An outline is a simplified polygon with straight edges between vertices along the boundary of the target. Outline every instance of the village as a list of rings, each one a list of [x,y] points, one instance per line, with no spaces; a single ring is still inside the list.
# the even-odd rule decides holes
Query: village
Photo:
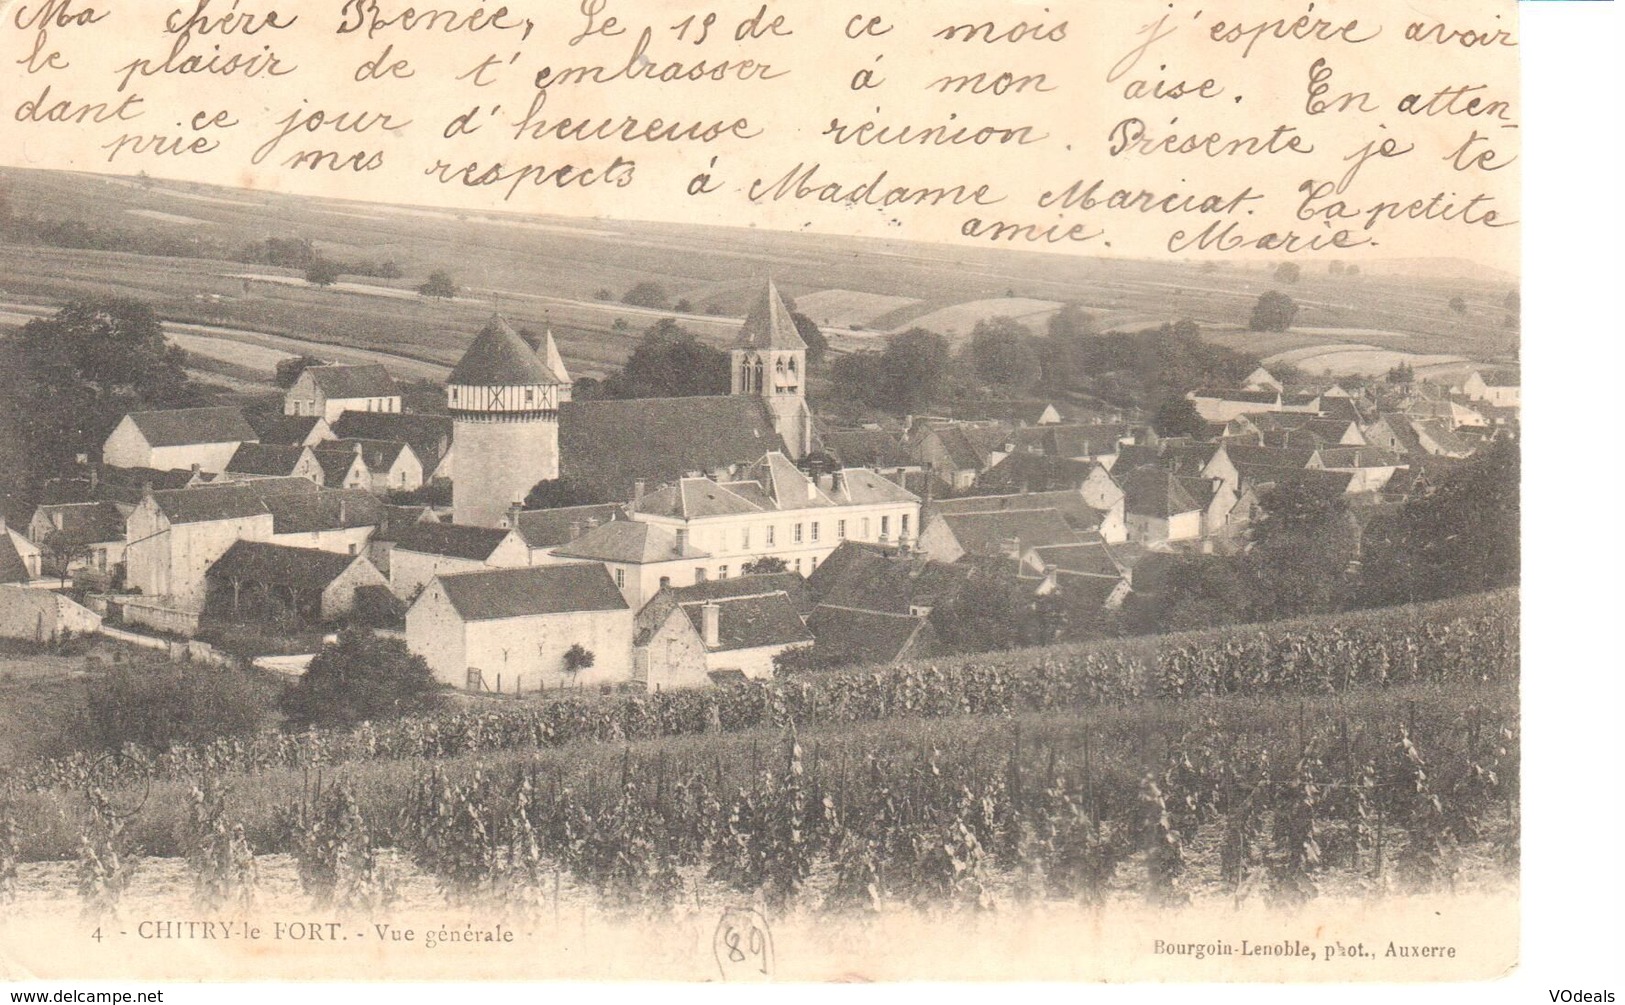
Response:
[[[403,640],[443,684],[472,693],[518,695],[576,688],[665,690],[775,675],[781,668],[893,664],[942,652],[941,621],[930,616],[993,585],[1033,609],[1057,609],[1078,626],[1158,591],[1178,558],[1240,553],[1271,489],[1288,484],[1342,498],[1357,563],[1361,533],[1493,441],[1516,437],[1520,394],[1515,371],[1483,367],[1452,384],[1414,378],[1285,384],[1261,366],[1234,388],[1189,388],[1186,429],[1091,411],[1062,401],[1015,401],[981,418],[917,416],[850,427],[814,413],[807,400],[808,348],[773,282],[765,283],[730,349],[730,394],[673,398],[575,400],[571,373],[550,332],[531,337],[494,315],[447,378],[443,412],[409,411],[400,385],[382,365],[308,365],[285,391],[281,414],[252,421],[234,406],[129,412],[71,478],[56,479],[26,525],[0,532],[0,634],[37,642],[96,631],[202,661],[239,658],[296,675],[330,634],[352,624]],[[593,486],[608,502],[526,509],[532,490],[562,480]],[[198,640],[220,623],[247,627],[263,653]]]

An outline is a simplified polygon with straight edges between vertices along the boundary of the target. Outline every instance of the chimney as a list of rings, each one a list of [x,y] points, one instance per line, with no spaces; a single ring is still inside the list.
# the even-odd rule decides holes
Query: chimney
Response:
[[[687,550],[688,546],[688,531],[686,527],[676,529],[676,551],[678,556],[682,556]]]
[[[151,498],[153,494],[153,485],[150,479],[142,482],[142,493],[143,499]]]
[[[516,529],[518,525],[518,516],[522,510],[522,500],[515,499],[510,506],[507,515],[507,527],[510,529]]]
[[[341,495],[339,499],[338,521],[340,528],[347,527],[347,499]]]
[[[818,489],[817,483],[812,479],[807,479],[806,488],[807,500],[816,500]]]
[[[569,525],[569,541],[574,541],[581,536],[582,528],[580,521],[571,521]]]
[[[193,462],[190,467],[191,472],[194,479],[201,473],[201,464],[198,462]]]
[[[98,487],[100,466],[99,464],[89,465],[89,483],[90,487],[93,491]]]
[[[827,472],[818,475],[818,486],[827,492],[833,492],[835,485],[835,477],[833,473]]]
[[[703,641],[708,648],[716,648],[720,643],[720,606],[713,602],[708,602],[702,606]]]
[[[644,479],[639,479],[634,482],[632,501],[633,508],[639,505],[646,491],[646,483]]]

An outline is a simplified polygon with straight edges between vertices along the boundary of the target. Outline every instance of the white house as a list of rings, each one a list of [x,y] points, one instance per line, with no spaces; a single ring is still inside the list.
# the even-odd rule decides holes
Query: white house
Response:
[[[162,470],[189,469],[196,465],[201,471],[216,474],[223,473],[240,445],[258,441],[258,435],[236,407],[209,407],[128,413],[118,424],[104,442],[102,451],[104,464],[127,468],[145,467]]]
[[[489,528],[433,522],[419,522],[407,526],[397,534],[389,553],[390,585],[398,597],[408,600],[436,576],[494,568],[526,567],[531,564],[530,550],[519,532],[506,528]]]
[[[256,489],[273,480],[147,493],[126,519],[126,586],[148,597],[165,598],[176,607],[200,612],[206,596],[205,573],[232,545],[241,540],[269,541],[274,531],[274,518]],[[315,486],[301,478],[274,481],[302,484],[314,493]]]
[[[329,424],[335,423],[345,411],[398,413],[402,410],[400,389],[381,365],[331,365],[307,367],[284,396],[284,414],[298,416],[320,416]]]
[[[520,691],[619,683],[630,680],[634,615],[602,564],[579,563],[437,575],[409,608],[406,617],[407,647],[425,658],[437,679],[457,687],[480,691]],[[591,665],[571,668],[565,657],[576,645],[591,656]]]
[[[1126,473],[1120,480],[1125,494],[1125,508],[1130,542],[1149,544],[1199,539],[1203,532],[1204,508],[1182,484],[1180,478],[1161,468],[1145,466]]]

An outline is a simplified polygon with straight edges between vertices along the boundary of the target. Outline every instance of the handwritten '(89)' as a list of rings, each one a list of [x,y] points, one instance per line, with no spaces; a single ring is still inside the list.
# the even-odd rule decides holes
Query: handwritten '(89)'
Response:
[[[725,910],[714,934],[713,949],[723,980],[766,980],[772,977],[774,963],[772,937],[765,917],[757,911],[747,908],[732,907]]]

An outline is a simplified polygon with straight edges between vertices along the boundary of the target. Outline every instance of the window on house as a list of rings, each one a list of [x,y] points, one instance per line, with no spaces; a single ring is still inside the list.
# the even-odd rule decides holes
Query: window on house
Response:
[[[747,526],[741,529],[741,548],[748,550],[750,547],[750,528]]]
[[[708,581],[708,574],[706,569],[702,567],[696,567],[695,572],[695,583],[703,583]]]
[[[661,576],[659,579],[659,587],[662,591],[670,587],[670,576]]]
[[[527,404],[534,403],[535,397],[535,392],[533,388],[526,388],[524,395],[524,399]]]
[[[818,563],[818,559],[816,556],[811,558],[810,563],[810,569],[815,571],[817,567]]]
[[[794,525],[794,543],[799,544],[803,542],[803,524],[798,523]]]
[[[358,545],[352,542],[348,546],[348,553],[353,556],[358,553]]]
[[[867,540],[870,536],[870,518],[864,516],[861,523],[861,538]]]
[[[615,580],[617,588],[624,589],[625,587],[625,569],[615,569]]]
[[[729,576],[729,569],[727,565],[723,565],[718,568],[717,578],[720,580],[726,580]]]
[[[909,515],[905,513],[900,516],[900,533],[905,535],[909,533]]]
[[[799,574],[802,572],[802,559],[797,557],[794,561],[794,571]]]
[[[819,522],[811,522],[811,541],[815,542],[819,541]]]
[[[889,516],[884,515],[880,517],[880,536],[883,540],[889,536]]]
[[[837,539],[846,539],[846,520],[840,519],[837,523]]]
[[[770,525],[766,528],[765,537],[765,542],[767,546],[773,546],[775,543],[775,527]]]

